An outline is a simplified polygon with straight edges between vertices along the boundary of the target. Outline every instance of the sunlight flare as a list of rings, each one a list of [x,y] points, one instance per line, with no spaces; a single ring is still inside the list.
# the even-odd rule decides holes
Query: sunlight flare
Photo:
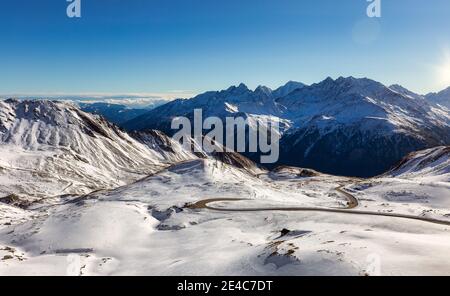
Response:
[[[444,53],[442,60],[439,66],[436,67],[437,80],[438,80],[440,86],[445,87],[449,86],[450,84],[450,50],[446,50]]]

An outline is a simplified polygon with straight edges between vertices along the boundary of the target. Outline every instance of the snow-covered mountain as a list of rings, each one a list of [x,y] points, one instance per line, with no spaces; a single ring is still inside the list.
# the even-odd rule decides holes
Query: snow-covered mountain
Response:
[[[182,99],[170,102],[130,121],[122,125],[128,130],[138,130],[155,129],[160,130],[170,135],[175,132],[170,128],[171,122],[174,117],[181,116],[192,118],[194,109],[202,109],[203,117],[216,116],[220,118],[241,116],[246,117],[252,115],[266,117],[279,117],[283,112],[283,108],[277,104],[271,90],[267,87],[261,86],[254,91],[250,90],[244,83],[238,86],[234,86],[222,91],[210,91],[188,100]]]
[[[157,143],[151,147],[136,140],[101,117],[83,112],[73,104],[53,101],[27,101],[8,100],[0,102],[0,178],[1,184],[0,195],[15,194],[28,194],[33,197],[90,192],[94,190],[114,187],[124,185],[156,171],[169,164],[194,157],[186,154],[161,150]],[[158,141],[158,135],[153,135],[153,141]],[[170,143],[175,147],[179,143]]]
[[[285,85],[280,87],[273,91],[273,93],[272,93],[275,98],[279,98],[283,97],[287,95],[295,90],[305,87],[306,85],[300,82],[292,81],[290,81],[285,84]]]
[[[373,176],[384,172],[410,152],[440,145],[450,145],[450,116],[448,110],[427,101],[424,96],[417,95],[398,85],[388,87],[371,79],[341,78],[334,80],[330,78],[310,86],[292,82],[275,91],[262,86],[253,91],[242,85],[218,92],[208,92],[189,100],[180,100],[168,103],[125,124],[126,129],[139,130],[150,128],[158,129],[170,134],[174,132],[170,128],[171,120],[177,116],[185,116],[192,119],[193,109],[202,109],[204,116],[257,118],[280,122],[282,136],[281,143],[281,158],[279,164],[291,165],[311,168],[328,173],[363,176]]]
[[[276,120],[279,119],[284,128],[288,121],[282,119],[285,108],[276,102],[277,99],[306,86],[305,84],[298,82],[290,81],[286,85],[282,86],[275,90],[262,86],[257,87],[254,91],[250,90],[244,83],[237,86],[233,86],[225,90],[219,91],[212,91],[201,94],[189,100],[181,99],[170,102],[123,124],[124,128],[128,130],[136,130],[157,129],[169,134],[174,133],[170,128],[171,121],[174,117],[181,116],[192,118],[194,109],[202,109],[204,118],[210,116],[216,116],[223,119],[225,116],[236,117],[241,116],[245,118],[250,116],[256,119],[260,118]]]
[[[450,182],[450,146],[441,146],[422,151],[414,152],[405,157],[396,167],[386,174],[387,175],[395,177],[408,178],[424,178],[442,181],[445,182]]]
[[[401,94],[405,96],[410,97],[414,99],[418,99],[421,100],[426,99],[426,97],[422,95],[416,93],[400,85],[396,84],[389,86],[390,89]]]
[[[427,99],[435,103],[446,107],[449,109],[450,109],[450,87],[438,93],[431,93],[427,95],[426,96]]]
[[[0,101],[0,243],[0,275],[321,275],[388,275],[449,274],[450,259],[446,252],[450,245],[448,233],[449,217],[449,147],[441,147],[416,153],[389,174],[371,179],[332,176],[300,168],[280,167],[271,171],[259,169],[256,164],[236,153],[191,154],[163,133],[155,130],[138,131],[127,134],[98,116],[83,112],[73,104],[45,101]],[[368,259],[383,250],[383,265],[379,271],[368,267]],[[287,118],[301,116],[303,109],[291,108],[280,113]],[[296,91],[280,100],[301,98],[306,106],[307,99],[299,96]],[[346,123],[347,115],[340,110],[334,117]],[[412,112],[406,102],[401,112]],[[388,103],[397,97],[383,95]],[[302,128],[292,119],[292,129]],[[318,108],[323,103],[312,98]],[[356,98],[351,95],[335,99]],[[401,100],[412,100],[402,96]]]
[[[334,80],[329,78],[319,83],[300,89],[277,101],[281,105],[285,106],[287,110],[286,116],[293,121],[293,128],[288,131],[281,140],[282,157],[281,163],[298,166],[309,167],[325,172],[336,174],[364,176],[372,176],[384,172],[410,152],[434,146],[450,144],[450,115],[448,111],[429,103],[423,97],[410,95],[403,89],[389,88],[371,79],[341,78]]]

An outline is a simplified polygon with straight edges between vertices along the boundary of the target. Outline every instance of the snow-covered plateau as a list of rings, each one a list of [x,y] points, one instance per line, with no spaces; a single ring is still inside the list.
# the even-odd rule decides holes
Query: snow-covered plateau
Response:
[[[410,154],[392,170],[382,175],[366,179],[326,175],[313,170],[284,166],[268,171],[239,155],[231,154],[217,155],[191,154],[160,132],[144,131],[128,134],[101,118],[81,111],[71,104],[46,101],[35,102],[7,100],[0,103],[0,275],[349,275],[450,275],[450,148],[443,146]]]

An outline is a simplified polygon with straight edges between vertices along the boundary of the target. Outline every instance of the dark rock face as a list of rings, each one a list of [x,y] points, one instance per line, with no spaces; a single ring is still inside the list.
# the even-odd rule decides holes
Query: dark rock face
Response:
[[[171,153],[175,153],[172,143],[171,139],[168,136],[161,132],[157,130],[147,130],[143,131],[139,131],[131,132],[130,135],[135,139],[142,143],[147,145],[153,148],[153,147],[157,147],[162,150]]]
[[[251,169],[257,167],[257,164],[240,154],[235,152],[213,152],[212,157],[226,164],[228,164],[238,168],[246,170]]]
[[[370,177],[378,175],[388,170],[408,153],[422,149],[428,145],[425,141],[421,141],[401,134],[389,135],[376,135],[369,133],[365,133],[358,131],[349,135],[345,130],[339,130],[321,137],[317,132],[312,132],[305,136],[302,141],[297,141],[299,137],[297,133],[289,135],[282,139],[280,164],[310,168],[326,173],[349,176],[362,177]]]

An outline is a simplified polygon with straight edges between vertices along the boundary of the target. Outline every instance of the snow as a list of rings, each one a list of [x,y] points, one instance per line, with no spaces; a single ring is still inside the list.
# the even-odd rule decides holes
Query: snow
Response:
[[[406,157],[403,163],[387,174],[389,175],[409,179],[419,178],[423,180],[433,181],[450,182],[450,146],[443,146],[441,147],[437,147],[413,153]]]
[[[128,134],[98,117],[82,112],[70,104],[45,101],[37,102],[0,101],[0,275],[370,275],[450,275],[450,188],[448,147],[437,147],[412,154],[390,172],[374,178],[364,179],[328,175],[302,168],[282,167],[267,171],[244,159],[231,154],[224,157],[204,154],[202,160],[191,154],[159,131],[148,131]],[[366,81],[351,81],[350,89],[362,87],[372,91],[363,97],[344,97],[350,101],[359,100],[363,103],[359,112],[365,112],[373,119],[413,126],[418,118],[410,119],[395,116],[410,109],[409,102],[385,116],[379,108],[389,108],[389,100],[399,99],[395,93],[382,101],[374,94],[379,88]],[[327,122],[352,118],[351,112],[345,110],[343,101],[343,109],[311,119],[327,128]],[[269,113],[247,115],[256,120],[283,121],[288,128],[292,122]],[[228,90],[236,95],[250,92],[244,84]],[[316,97],[305,95],[305,102],[327,106]],[[430,112],[434,119],[445,124],[444,116]],[[337,81],[327,80],[324,85],[332,89]],[[310,92],[307,88],[294,90],[293,95],[303,91]],[[239,110],[247,105],[235,103]],[[292,108],[299,115],[304,110]],[[347,85],[348,81],[340,80],[339,84]],[[217,159],[230,160],[228,164]]]
[[[274,91],[273,92],[274,97],[277,98],[281,98],[289,94],[298,89],[300,89],[306,86],[306,85],[300,82],[292,81],[290,81],[285,84],[285,85],[278,88]]]
[[[63,275],[72,273],[86,275],[366,275],[379,271],[383,275],[450,275],[450,259],[447,255],[450,245],[449,226],[391,217],[376,217],[338,213],[279,211],[232,212],[192,208],[185,206],[206,198],[243,198],[248,200],[217,202],[211,206],[224,209],[237,208],[296,207],[341,208],[345,206],[345,197],[334,189],[342,184],[362,200],[362,210],[380,211],[391,191],[408,188],[411,200],[389,200],[393,205],[382,209],[394,209],[399,212],[409,212],[413,209],[434,209],[433,216],[450,221],[443,207],[449,207],[436,197],[450,192],[450,188],[436,185],[435,192],[423,187],[418,182],[402,183],[400,187],[393,178],[366,180],[360,185],[361,180],[312,173],[311,177],[300,177],[299,169],[292,168],[256,175],[213,160],[193,160],[178,164],[140,181],[120,188],[94,193],[79,199],[68,199],[58,204],[25,210],[39,217],[24,221],[24,213],[11,213],[10,220],[23,219],[19,223],[0,228],[0,248],[13,248],[21,260],[16,257],[0,262],[0,274],[40,274]],[[409,202],[425,190],[430,197],[427,202]],[[381,262],[374,272],[370,262],[373,258]],[[291,230],[282,237],[281,229]]]
[[[124,124],[124,127],[128,130],[144,130],[150,127],[160,129],[169,134],[171,119],[177,116],[189,116],[194,109],[202,109],[203,116],[204,118],[213,116],[221,118],[237,116],[241,116],[245,118],[249,116],[265,116],[280,117],[283,111],[281,107],[276,103],[274,94],[269,88],[262,86],[258,87],[255,91],[250,90],[244,83],[237,86],[233,86],[225,90],[219,91],[212,91],[201,94],[189,100],[176,100],[153,110]]]
[[[226,111],[232,113],[237,113],[239,112],[239,108],[235,105],[230,104],[226,102],[225,105]]]
[[[362,129],[366,129],[367,121],[378,121],[380,126],[385,126],[384,130],[407,130],[411,129],[422,130],[426,125],[450,126],[450,114],[428,104],[423,97],[417,96],[412,97],[409,91],[399,86],[393,86],[389,88],[375,81],[368,79],[358,79],[351,77],[345,78],[341,77],[336,80],[329,78],[317,84],[301,88],[277,101],[289,111],[284,115],[297,123],[298,127],[313,126],[324,116],[335,119],[328,122],[328,126],[335,125],[343,125],[350,126],[356,123],[362,124]],[[370,124],[368,130],[374,129]]]
[[[447,108],[448,109],[450,109],[450,87],[437,93],[431,93],[425,96],[430,101],[440,105]]]
[[[86,193],[99,189],[110,188],[124,185],[143,177],[164,167],[176,161],[184,160],[190,158],[187,154],[163,152],[155,147],[151,149],[143,143],[139,142],[101,118],[81,111],[76,107],[68,103],[45,101],[19,101],[10,100],[1,102],[0,111],[0,179],[2,183],[0,190],[0,196],[11,194],[19,194],[39,197],[66,194],[77,194]]]

